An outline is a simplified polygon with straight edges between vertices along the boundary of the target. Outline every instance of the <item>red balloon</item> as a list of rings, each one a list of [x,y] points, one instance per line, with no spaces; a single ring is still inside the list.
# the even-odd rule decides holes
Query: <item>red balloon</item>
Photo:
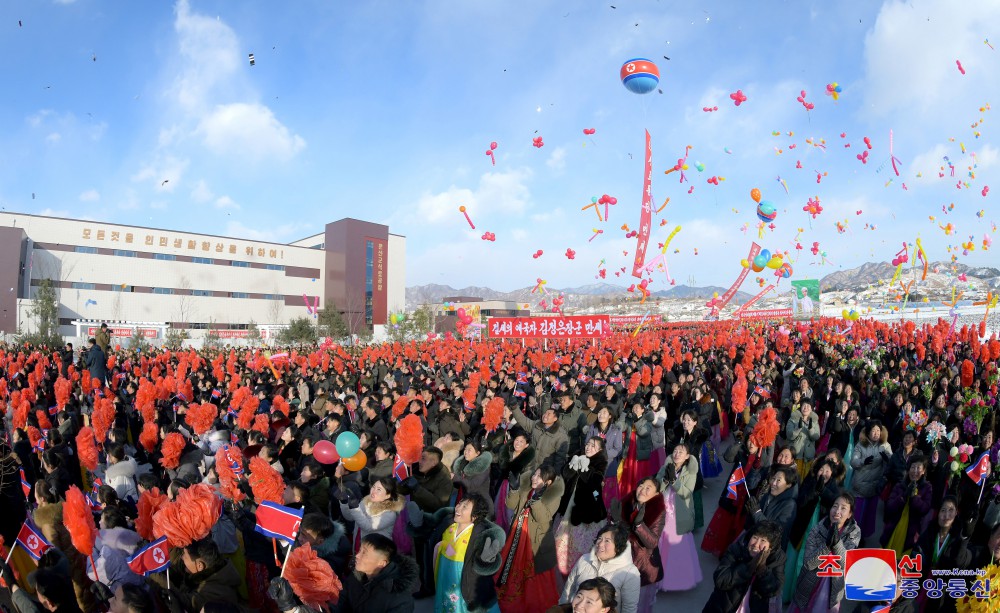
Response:
[[[325,439],[317,442],[313,449],[313,455],[318,462],[328,465],[333,464],[340,460],[340,456],[336,450],[335,444]]]

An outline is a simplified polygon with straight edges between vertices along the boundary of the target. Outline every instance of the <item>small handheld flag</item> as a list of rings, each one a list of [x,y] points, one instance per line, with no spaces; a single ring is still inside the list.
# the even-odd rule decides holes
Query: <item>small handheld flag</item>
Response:
[[[295,543],[303,515],[303,510],[290,508],[265,500],[257,509],[255,530],[260,533],[272,538],[278,538],[290,543]]]
[[[990,468],[989,457],[989,451],[984,451],[977,460],[966,469],[966,474],[977,486],[982,484]]]
[[[733,500],[737,500],[738,497],[736,489],[737,485],[745,483],[745,477],[744,470],[741,463],[738,463],[738,465],[731,475],[727,487],[727,498]]]
[[[30,519],[24,522],[16,538],[16,544],[21,546],[36,562],[53,546],[45,538],[40,531]]]
[[[132,571],[137,574],[145,577],[151,574],[164,571],[169,567],[170,563],[168,544],[166,536],[163,536],[136,552],[132,557],[127,560],[127,564]]]

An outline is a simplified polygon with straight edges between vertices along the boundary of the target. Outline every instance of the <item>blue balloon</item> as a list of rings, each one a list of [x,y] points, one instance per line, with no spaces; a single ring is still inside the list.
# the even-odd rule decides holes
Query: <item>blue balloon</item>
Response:
[[[335,444],[337,452],[342,458],[347,458],[352,457],[360,450],[360,441],[358,436],[354,432],[342,432],[338,437]]]
[[[759,257],[761,257],[765,263],[765,264],[771,260],[771,255],[768,249],[762,249],[759,254]]]
[[[659,70],[655,63],[645,58],[633,58],[624,63],[620,71],[620,76],[623,84],[628,91],[637,94],[646,94],[651,92],[656,89],[659,81]]]
[[[759,254],[754,258],[753,262],[757,270],[763,269],[767,264],[770,258],[765,258],[763,254]]]

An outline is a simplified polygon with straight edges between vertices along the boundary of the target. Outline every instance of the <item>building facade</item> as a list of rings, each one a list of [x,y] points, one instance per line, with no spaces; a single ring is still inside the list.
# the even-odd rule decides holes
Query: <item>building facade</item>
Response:
[[[13,333],[30,327],[30,305],[43,279],[51,280],[59,305],[60,332],[66,336],[86,336],[94,322],[108,321],[116,335],[123,336],[139,327],[148,338],[157,339],[169,329],[184,329],[194,339],[213,328],[223,340],[244,337],[249,323],[256,324],[265,337],[295,318],[311,317],[330,300],[342,314],[352,333],[366,327],[378,336],[388,321],[388,313],[405,308],[405,237],[389,233],[387,226],[348,218],[326,224],[324,232],[287,244],[92,221],[0,212],[0,281],[6,289],[0,295],[0,332]]]

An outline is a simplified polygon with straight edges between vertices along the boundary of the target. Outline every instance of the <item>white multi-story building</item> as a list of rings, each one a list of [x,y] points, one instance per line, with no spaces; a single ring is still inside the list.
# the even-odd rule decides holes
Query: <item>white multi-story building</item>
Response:
[[[12,333],[30,328],[30,304],[41,281],[49,278],[58,295],[60,331],[65,336],[87,337],[100,322],[108,322],[116,336],[129,336],[140,327],[149,338],[162,338],[168,328],[184,329],[195,339],[209,329],[217,330],[222,339],[244,337],[249,323],[254,322],[265,336],[294,318],[311,316],[314,307],[323,308],[329,300],[340,310],[353,333],[365,326],[379,335],[392,312],[402,312],[405,304],[405,237],[389,233],[387,226],[347,218],[327,224],[321,233],[287,244],[107,223],[0,211],[0,332]]]

